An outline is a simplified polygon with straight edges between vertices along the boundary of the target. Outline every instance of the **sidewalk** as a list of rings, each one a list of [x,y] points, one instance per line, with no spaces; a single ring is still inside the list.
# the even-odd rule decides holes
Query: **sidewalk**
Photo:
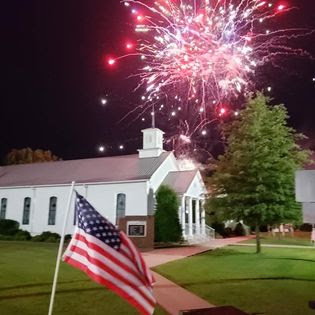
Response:
[[[150,251],[141,253],[149,267],[153,267],[172,261],[195,255],[207,251],[222,247],[240,242],[246,240],[253,238],[255,236],[247,236],[245,237],[238,237],[222,239],[215,239],[208,242],[197,245],[186,246],[173,248],[169,248],[157,249]]]
[[[154,286],[153,291],[159,305],[171,315],[178,315],[180,310],[191,309],[209,308],[215,306],[197,296],[174,283],[162,276],[154,272],[153,273],[157,281]],[[237,238],[221,239],[217,239],[198,245],[173,248],[158,249],[143,253],[144,258],[149,267],[154,267],[165,263],[201,253],[213,249],[237,243],[252,237],[235,237]]]

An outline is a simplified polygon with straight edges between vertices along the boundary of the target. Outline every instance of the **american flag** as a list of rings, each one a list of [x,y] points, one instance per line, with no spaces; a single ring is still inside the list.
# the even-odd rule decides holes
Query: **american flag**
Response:
[[[77,217],[77,224],[72,238],[63,256],[63,260],[73,266],[85,272],[91,279],[115,292],[135,307],[143,314],[152,314],[156,302],[152,292],[152,285],[154,280],[150,271],[146,265],[141,255],[128,237],[123,232],[118,230],[115,226],[99,214],[90,204],[87,200],[76,192],[75,210]]]

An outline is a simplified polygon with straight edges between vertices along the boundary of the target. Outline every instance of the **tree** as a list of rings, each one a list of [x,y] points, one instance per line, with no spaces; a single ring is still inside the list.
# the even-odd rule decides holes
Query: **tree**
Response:
[[[297,142],[302,137],[287,125],[288,113],[283,105],[272,106],[268,105],[269,99],[258,92],[257,96],[249,99],[246,106],[240,113],[239,118],[226,124],[224,131],[226,135],[227,146],[224,154],[219,157],[214,175],[210,178],[212,193],[208,206],[213,210],[218,212],[222,219],[243,220],[247,225],[255,226],[256,240],[256,253],[261,252],[260,239],[260,225],[291,222],[299,219],[301,215],[300,205],[295,200],[294,181],[295,171],[303,165],[309,156],[309,152],[301,149]]]
[[[21,149],[17,150],[18,149],[12,149],[6,156],[4,160],[4,165],[25,164],[43,162],[56,161],[60,159],[57,156],[53,155],[51,151],[47,150],[38,149],[34,151],[30,148],[29,147]]]
[[[179,203],[177,195],[170,187],[163,185],[158,189],[156,197],[157,205],[157,209],[155,213],[155,241],[160,242],[177,242],[181,240],[182,236],[182,231],[178,215]]]

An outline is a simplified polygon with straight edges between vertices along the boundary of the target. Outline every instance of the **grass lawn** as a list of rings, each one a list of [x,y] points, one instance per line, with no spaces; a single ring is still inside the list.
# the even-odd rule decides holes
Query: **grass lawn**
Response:
[[[0,315],[37,315],[47,314],[57,250],[57,244],[25,242],[8,242],[0,241]],[[92,281],[82,272],[64,263],[61,263],[59,278],[55,303],[54,314],[86,315],[103,314],[113,315],[138,314],[136,310],[126,302],[108,290]],[[161,315],[166,314],[163,310],[157,307],[155,313],[157,315]]]
[[[315,314],[315,310],[308,309],[308,300],[315,300],[315,250],[309,249],[263,248],[263,253],[258,255],[254,253],[255,249],[251,247],[235,246],[230,246],[180,260],[156,267],[156,271],[212,303],[218,305],[233,305],[252,314],[285,315],[300,315]]]
[[[311,246],[311,242],[310,239],[311,237],[310,232],[296,232],[293,238],[287,234],[287,232],[285,237],[280,236],[282,237],[277,236],[273,237],[267,233],[262,233],[262,239],[261,237],[262,244],[266,244],[285,245],[292,245],[307,246]],[[248,240],[241,242],[243,243],[254,244],[256,243],[255,239],[250,239],[252,240]]]

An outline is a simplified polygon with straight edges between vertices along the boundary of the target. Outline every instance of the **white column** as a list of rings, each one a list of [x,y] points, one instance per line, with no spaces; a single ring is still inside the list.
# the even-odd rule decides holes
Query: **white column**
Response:
[[[195,212],[196,228],[196,234],[200,234],[200,214],[199,199],[196,199],[195,202]]]
[[[188,234],[189,236],[193,236],[193,223],[192,206],[192,199],[193,198],[189,197],[188,217],[188,224],[189,230]]]
[[[201,203],[201,234],[204,235],[205,235],[205,215],[204,200],[202,200]]]
[[[183,195],[181,201],[181,218],[180,216],[181,220],[182,232],[183,236],[187,236],[185,234],[185,195]]]

